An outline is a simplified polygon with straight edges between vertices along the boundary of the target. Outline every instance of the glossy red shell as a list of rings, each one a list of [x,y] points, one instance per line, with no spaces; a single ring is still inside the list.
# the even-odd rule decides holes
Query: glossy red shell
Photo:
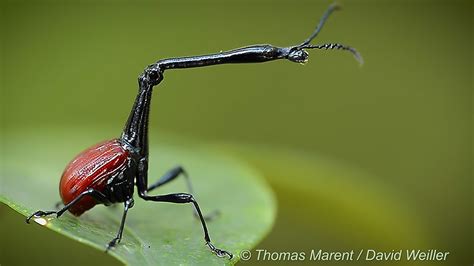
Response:
[[[116,138],[98,144],[85,150],[75,157],[66,167],[62,175],[59,188],[61,197],[64,204],[69,203],[83,192],[90,188],[102,191],[107,183],[107,180],[113,175],[127,167],[129,157],[129,153]],[[74,205],[68,210],[75,215],[78,216],[95,206],[97,203],[91,196],[86,196]]]

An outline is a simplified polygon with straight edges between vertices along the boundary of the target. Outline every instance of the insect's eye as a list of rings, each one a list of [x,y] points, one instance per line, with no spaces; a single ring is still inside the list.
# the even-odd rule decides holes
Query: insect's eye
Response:
[[[288,55],[288,60],[298,63],[306,63],[308,60],[309,55],[305,50],[301,49],[293,49]]]

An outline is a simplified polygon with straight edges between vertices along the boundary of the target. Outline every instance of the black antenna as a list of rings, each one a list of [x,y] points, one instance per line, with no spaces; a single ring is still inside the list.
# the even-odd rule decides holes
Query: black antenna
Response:
[[[364,61],[361,55],[355,48],[341,44],[337,43],[326,43],[328,44],[312,45],[306,45],[301,48],[308,49],[323,49],[328,50],[332,49],[339,50],[346,50],[352,53],[357,61],[358,61],[360,65],[363,65]]]
[[[301,44],[299,45],[300,47],[308,45],[319,33],[323,27],[325,23],[333,11],[341,9],[341,6],[336,3],[334,3],[329,6],[329,7],[325,12],[319,22],[316,28],[312,34]]]

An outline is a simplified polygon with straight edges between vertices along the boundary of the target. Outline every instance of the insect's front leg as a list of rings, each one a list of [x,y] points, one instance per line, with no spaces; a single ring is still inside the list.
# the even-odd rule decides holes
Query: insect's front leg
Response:
[[[205,219],[196,200],[194,199],[193,195],[186,193],[178,193],[166,195],[148,196],[148,175],[147,171],[148,167],[148,160],[144,158],[138,162],[139,164],[136,182],[139,196],[143,199],[149,201],[163,202],[180,203],[192,203],[194,208],[201,223],[204,233],[204,237],[206,244],[211,250],[215,254],[220,257],[227,256],[231,259],[233,258],[233,254],[220,248],[215,247],[211,240],[207,227]],[[171,180],[174,178],[166,178]]]
[[[177,177],[182,176],[185,178],[186,183],[188,190],[190,194],[194,195],[194,190],[189,176],[182,166],[178,166],[174,168],[173,168],[165,173],[159,180],[147,187],[147,192],[149,192],[176,179]],[[212,220],[220,214],[219,210],[214,210],[214,211],[205,215],[204,214],[204,218],[207,222],[208,221]],[[196,210],[194,209],[193,213],[195,218],[198,219],[200,218]]]

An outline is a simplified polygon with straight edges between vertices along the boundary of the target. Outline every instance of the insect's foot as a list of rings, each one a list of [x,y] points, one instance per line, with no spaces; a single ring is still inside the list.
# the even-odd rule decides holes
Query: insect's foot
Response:
[[[112,248],[116,246],[116,243],[117,245],[120,241],[121,240],[117,237],[115,238],[111,241],[109,242],[105,251],[106,253]]]
[[[211,251],[219,257],[223,257],[227,256],[230,260],[231,259],[233,258],[233,254],[225,250],[220,249],[215,247],[211,242],[207,242],[206,244],[211,250]]]
[[[28,217],[26,219],[26,223],[30,223],[30,221],[34,216],[34,218],[38,218],[49,215],[57,213],[56,211],[36,211],[36,212],[32,214]]]

